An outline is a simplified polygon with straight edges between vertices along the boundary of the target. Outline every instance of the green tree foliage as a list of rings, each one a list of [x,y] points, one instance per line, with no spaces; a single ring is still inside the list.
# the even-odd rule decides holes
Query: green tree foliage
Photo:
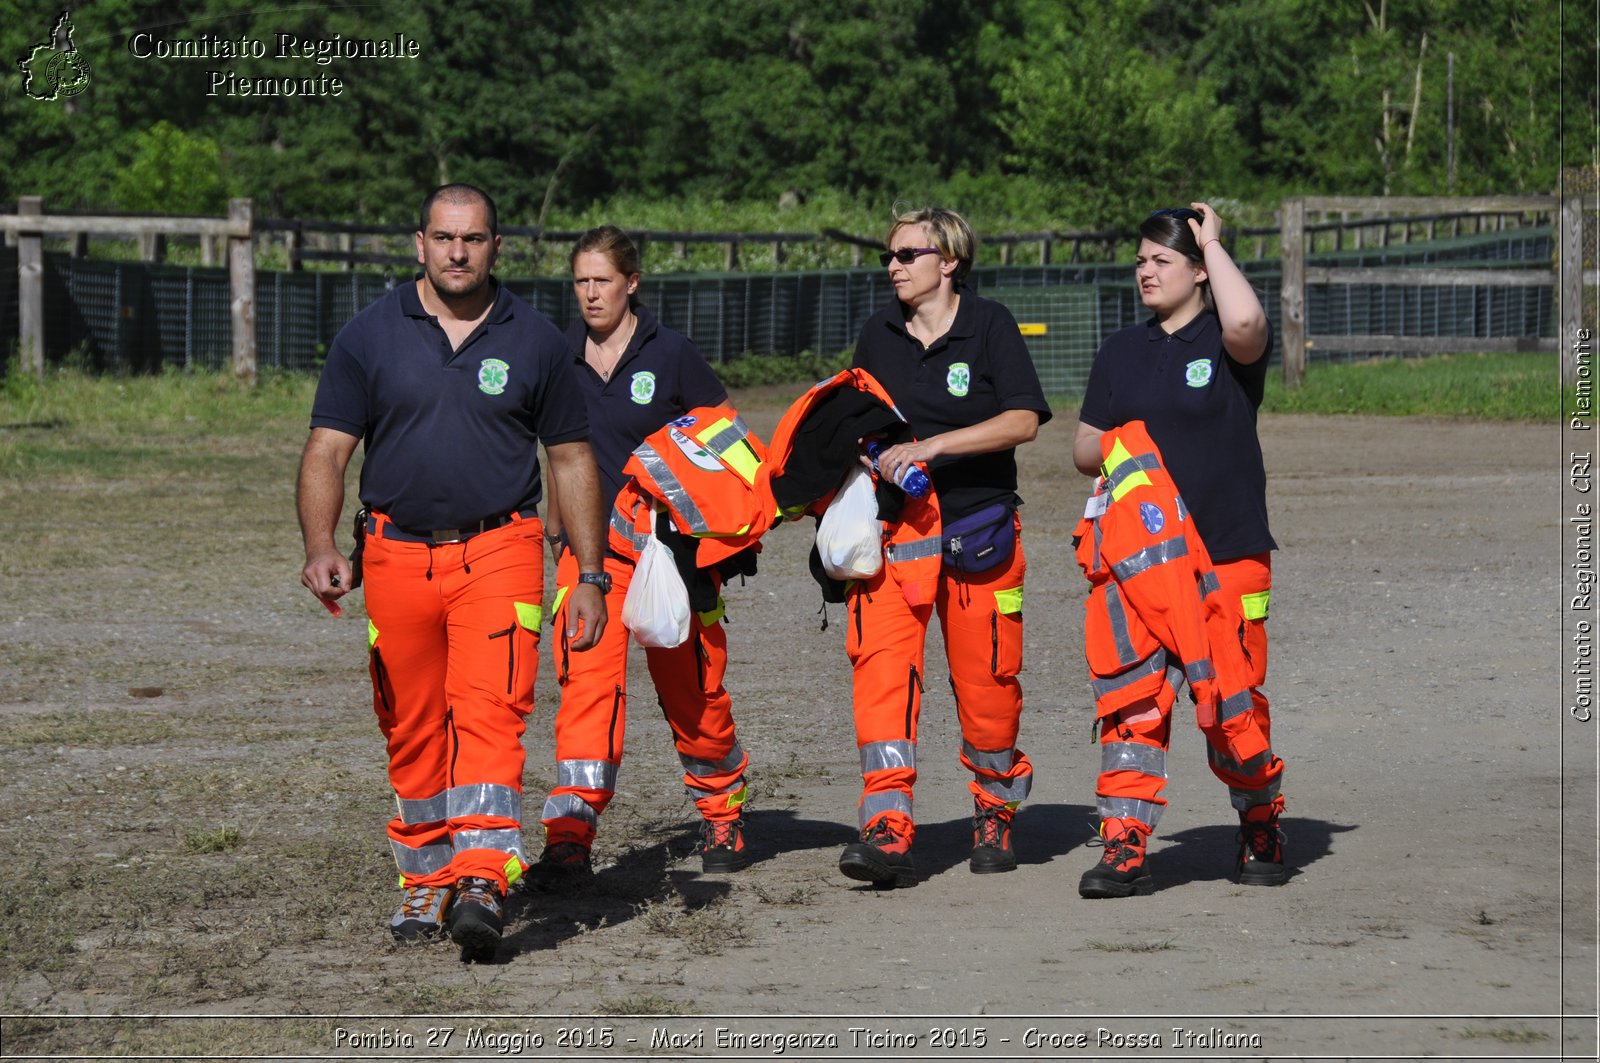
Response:
[[[1153,204],[1219,196],[1269,205],[1282,195],[1551,191],[1561,166],[1592,158],[1595,50],[1589,11],[1539,0],[973,0],[617,0],[602,6],[530,0],[420,0],[404,5],[251,5],[239,0],[96,0],[72,11],[76,43],[93,72],[85,92],[47,102],[25,96],[15,62],[49,33],[55,11],[1,0],[0,53],[9,65],[0,100],[0,203],[40,193],[52,209],[101,209],[138,202],[162,184],[181,209],[214,211],[220,176],[264,216],[408,222],[421,188],[446,179],[476,180],[494,189],[507,222],[562,225],[619,204],[662,201],[691,228],[725,228],[754,214],[781,228],[780,200],[848,204],[839,222],[886,217],[893,203],[943,201],[968,212],[982,229],[1122,225]],[[415,39],[419,59],[283,59],[274,53],[282,32],[308,39]],[[140,31],[168,41],[257,40],[268,46],[265,58],[141,58],[130,45]],[[238,78],[340,78],[342,94],[236,95],[210,84],[218,69]]]

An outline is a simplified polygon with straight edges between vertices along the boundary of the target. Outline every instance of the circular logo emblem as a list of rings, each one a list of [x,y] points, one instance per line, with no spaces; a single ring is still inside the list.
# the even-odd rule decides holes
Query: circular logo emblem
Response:
[[[1203,388],[1211,381],[1213,370],[1213,363],[1208,359],[1200,359],[1188,363],[1185,368],[1186,383],[1190,388]]]
[[[956,362],[951,365],[947,373],[946,384],[948,393],[956,397],[963,397],[968,394],[971,383],[970,366],[964,362]]]
[[[646,405],[652,400],[656,389],[656,380],[654,374],[648,371],[640,371],[633,375],[630,382],[630,398],[635,404]]]
[[[70,51],[59,53],[51,59],[46,72],[47,82],[57,97],[69,97],[77,95],[84,91],[90,81],[90,69],[88,64],[75,49]]]
[[[478,386],[481,392],[491,395],[499,395],[504,392],[509,380],[509,366],[505,361],[490,358],[482,360],[478,374]]]
[[[1152,535],[1158,534],[1165,526],[1165,516],[1159,506],[1149,502],[1141,502],[1140,507],[1140,517],[1148,533]]]

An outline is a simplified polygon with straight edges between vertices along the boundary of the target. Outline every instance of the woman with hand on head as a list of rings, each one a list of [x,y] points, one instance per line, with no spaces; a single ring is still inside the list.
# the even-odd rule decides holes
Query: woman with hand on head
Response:
[[[1206,731],[1211,769],[1227,785],[1240,822],[1239,881],[1249,884],[1278,884],[1286,875],[1279,822],[1283,763],[1270,749],[1269,703],[1260,690],[1267,668],[1266,616],[1271,583],[1271,553],[1276,547],[1266,520],[1266,477],[1256,424],[1272,341],[1271,326],[1252,287],[1221,244],[1221,222],[1208,203],[1158,210],[1142,222],[1134,271],[1140,298],[1152,317],[1108,337],[1094,358],[1073,448],[1075,467],[1090,477],[1102,473],[1102,435],[1142,420],[1181,498],[1178,521],[1190,518],[1213,563],[1228,632],[1236,631],[1250,690],[1236,711],[1250,710],[1266,751],[1238,761],[1216,727]],[[1156,676],[1154,694],[1107,711],[1117,681],[1096,676],[1102,768],[1096,789],[1103,860],[1083,876],[1079,891],[1085,897],[1118,897],[1150,892],[1154,887],[1145,861],[1145,843],[1161,815],[1175,685]],[[1091,623],[1085,641],[1127,633],[1115,614],[1125,605],[1114,601],[1105,624]],[[1145,523],[1153,535],[1176,528],[1153,513]]]
[[[567,331],[573,374],[585,399],[592,446],[601,481],[602,511],[609,520],[614,502],[627,479],[622,468],[643,439],[694,408],[726,403],[726,391],[694,343],[660,323],[635,297],[641,279],[640,256],[629,236],[609,224],[581,234],[569,257],[580,317]],[[534,885],[547,886],[589,872],[598,817],[614,795],[626,731],[628,631],[619,616],[635,564],[607,549],[605,564],[612,620],[594,648],[574,653],[559,641],[554,654],[562,700],[555,722],[557,781],[543,808],[547,846],[528,874]],[[719,596],[711,612],[691,614],[689,639],[674,648],[646,647],[648,668],[684,770],[684,781],[702,816],[701,866],[707,872],[735,872],[747,862],[741,820],[747,758],[736,737],[730,697],[722,683],[728,657]],[[557,562],[556,632],[564,631],[561,614],[578,574],[564,538],[559,494],[551,491],[546,526]]]

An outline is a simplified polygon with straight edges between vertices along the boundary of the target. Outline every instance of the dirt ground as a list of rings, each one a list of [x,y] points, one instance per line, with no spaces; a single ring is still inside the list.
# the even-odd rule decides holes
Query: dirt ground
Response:
[[[599,874],[584,892],[516,899],[500,964],[464,966],[451,946],[394,947],[385,927],[397,893],[381,827],[393,809],[365,678],[361,604],[335,622],[302,591],[290,488],[301,428],[263,453],[197,446],[187,475],[164,482],[91,473],[43,482],[0,481],[0,852],[0,1056],[635,1058],[1596,1058],[1595,725],[1571,722],[1562,705],[1563,440],[1550,427],[1420,420],[1275,416],[1262,420],[1277,554],[1271,626],[1275,746],[1285,758],[1291,881],[1276,890],[1233,885],[1234,818],[1192,728],[1176,732],[1168,810],[1151,852],[1159,890],[1145,899],[1084,901],[1075,884],[1099,853],[1089,847],[1097,766],[1080,632],[1084,585],[1068,541],[1088,483],[1070,468],[1070,410],[1021,453],[1027,573],[1023,746],[1037,767],[1033,795],[1015,821],[1019,871],[981,878],[967,872],[970,806],[936,630],[922,723],[915,888],[880,892],[840,876],[836,856],[853,835],[858,787],[840,606],[826,618],[805,566],[810,522],[773,531],[756,578],[728,589],[731,688],[754,796],[746,821],[755,864],[735,876],[702,876],[675,757],[638,658],[628,756],[596,849]],[[551,781],[554,690],[547,658],[527,742],[530,809]],[[792,388],[735,396],[755,429],[768,434]]]

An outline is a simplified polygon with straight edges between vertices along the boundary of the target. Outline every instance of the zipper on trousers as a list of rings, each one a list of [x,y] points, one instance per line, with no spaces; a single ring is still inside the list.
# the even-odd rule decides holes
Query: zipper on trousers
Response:
[[[488,639],[506,638],[508,647],[508,663],[506,692],[509,696],[513,690],[515,667],[515,643],[514,634],[517,626],[514,624],[506,629],[489,634]]]
[[[374,688],[386,714],[392,716],[394,711],[387,694],[387,672],[378,649],[375,645],[372,652]]]
[[[613,707],[608,734],[608,746],[607,759],[615,763],[617,759],[616,754],[616,735],[620,709],[625,696],[621,685],[614,685],[614,694]]]
[[[911,738],[914,712],[916,701],[916,695],[922,688],[921,679],[915,664],[909,667],[908,687],[905,722],[905,733],[908,740]]]
[[[998,610],[993,610],[991,614],[991,674],[998,673],[998,645],[999,641],[998,634]]]

